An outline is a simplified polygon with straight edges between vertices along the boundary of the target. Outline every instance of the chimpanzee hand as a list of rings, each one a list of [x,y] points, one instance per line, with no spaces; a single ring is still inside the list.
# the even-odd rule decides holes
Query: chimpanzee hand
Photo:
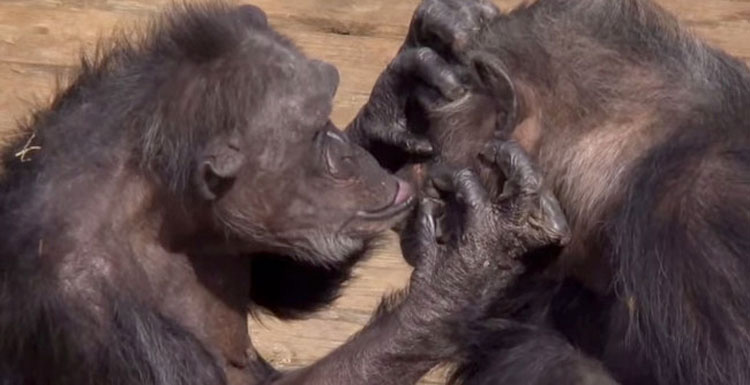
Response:
[[[411,90],[419,84],[424,84],[438,90],[443,97],[449,100],[455,100],[462,96],[465,91],[459,80],[444,60],[431,48],[423,48],[404,49],[378,78],[369,100],[346,131],[351,139],[356,143],[371,151],[379,145],[392,146],[411,155],[429,156],[434,149],[428,139],[416,135],[407,129],[406,104]],[[372,153],[382,163],[381,154]]]
[[[570,238],[568,225],[557,200],[551,192],[543,187],[542,177],[518,143],[497,141],[489,145],[481,157],[490,165],[498,168],[505,176],[504,192],[496,201],[492,201],[476,175],[468,170],[435,172],[432,178],[435,187],[444,199],[424,198],[402,241],[404,255],[416,262],[416,270],[412,277],[412,289],[430,294],[444,303],[460,307],[483,303],[483,299],[504,289],[524,268],[519,258],[528,252],[546,246],[565,244]],[[444,218],[440,221],[441,211]]]
[[[454,101],[464,95],[465,90],[455,70],[446,59],[458,57],[473,36],[490,20],[500,12],[488,0],[425,0],[418,8],[411,23],[407,37],[397,56],[376,82],[369,100],[347,130],[352,140],[369,150],[382,164],[386,163],[383,158],[391,154],[380,154],[377,148],[381,145],[398,149],[409,155],[425,156],[432,154],[433,148],[428,139],[411,132],[407,126],[406,107],[409,98],[416,86],[428,87],[436,90],[446,103]]]
[[[417,9],[412,19],[404,47],[410,48],[419,47],[428,47],[438,52],[447,60],[459,59],[469,47],[471,41],[479,32],[482,28],[500,14],[498,8],[489,0],[424,0]]]

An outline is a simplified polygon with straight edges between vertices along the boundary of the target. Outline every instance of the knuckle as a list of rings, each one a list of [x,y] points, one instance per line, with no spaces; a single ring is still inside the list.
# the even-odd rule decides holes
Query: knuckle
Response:
[[[468,169],[465,169],[458,171],[454,177],[454,183],[459,191],[467,191],[477,187],[477,180],[474,173]]]
[[[395,121],[393,125],[393,131],[396,132],[402,132],[407,130],[407,122],[405,118],[401,117],[400,117],[395,120]]]
[[[439,74],[439,78],[444,80],[449,83],[450,87],[451,86],[455,84],[458,85],[458,80],[456,76],[456,75],[452,69],[447,67],[444,67],[439,69],[438,74]]]
[[[429,215],[425,215],[421,221],[421,235],[423,243],[429,239],[434,237],[435,229],[435,222],[433,217]]]
[[[484,146],[480,154],[480,155],[484,161],[489,162],[496,163],[498,155],[498,146],[497,141],[492,141]]]
[[[523,176],[522,183],[523,192],[527,194],[534,194],[539,192],[542,188],[543,184],[543,180],[541,175],[532,170],[524,169],[525,171]]]
[[[422,62],[431,62],[436,60],[438,56],[436,52],[432,49],[428,47],[421,47],[416,50],[415,54],[417,59]]]
[[[469,182],[474,178],[474,173],[469,169],[467,167],[456,172],[455,176],[455,180],[460,184],[465,184]]]
[[[416,12],[416,16],[417,20],[421,22],[429,18],[433,17],[433,16],[442,4],[441,5],[442,0],[424,0],[419,7]]]
[[[487,0],[479,0],[477,3],[478,8],[482,15],[486,17],[491,17],[495,16],[500,12],[497,8],[491,1]]]
[[[501,142],[499,147],[500,151],[509,154],[516,154],[523,153],[523,151],[519,144],[514,140],[510,140]]]

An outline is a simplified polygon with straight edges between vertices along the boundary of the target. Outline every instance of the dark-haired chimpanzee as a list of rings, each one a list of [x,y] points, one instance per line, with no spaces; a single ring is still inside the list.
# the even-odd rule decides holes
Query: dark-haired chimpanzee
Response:
[[[750,383],[750,121],[750,70],[741,62],[695,38],[661,8],[648,0],[537,0],[507,13],[470,11],[489,2],[449,0],[426,0],[417,12],[412,28],[431,27],[433,33],[416,42],[406,39],[409,46],[432,47],[451,63],[470,91],[465,97],[447,105],[431,106],[435,92],[428,87],[417,87],[410,128],[425,133],[438,151],[437,162],[451,162],[482,169],[474,157],[492,137],[512,138],[533,157],[571,222],[572,242],[558,255],[534,253],[524,273],[497,294],[474,338],[467,339],[456,377],[467,384],[532,384],[609,383],[638,384],[737,385]],[[396,170],[405,162],[379,152],[380,160]],[[421,168],[408,167],[403,173],[419,177]]]
[[[284,374],[274,372],[254,350],[247,334],[246,311],[254,304],[288,317],[312,310],[329,300],[376,235],[399,221],[416,201],[411,186],[386,172],[364,149],[354,144],[328,120],[339,77],[334,67],[308,58],[268,27],[264,14],[256,8],[217,4],[177,7],[139,39],[120,41],[95,60],[85,60],[77,79],[46,109],[39,112],[20,138],[2,152],[6,172],[0,180],[0,385],[186,384],[412,384],[434,365],[456,354],[455,333],[461,330],[464,311],[519,254],[565,239],[560,212],[540,209],[554,206],[555,199],[541,188],[536,171],[507,162],[519,150],[496,142],[488,159],[522,189],[500,204],[489,202],[472,173],[444,171],[434,176],[436,187],[460,209],[461,239],[481,239],[486,245],[505,250],[489,260],[472,251],[476,244],[457,241],[448,245],[454,253],[439,249],[423,253],[408,294],[386,304],[367,327],[346,344],[312,366]],[[446,98],[454,97],[461,88],[433,51],[404,50],[375,94],[385,109],[400,97],[387,86],[416,79],[443,90]],[[404,120],[393,110],[370,108],[358,118],[351,135],[363,143],[381,143],[419,154],[431,149],[415,144],[407,131],[393,136],[390,129]],[[428,235],[433,223],[425,208],[418,229]]]

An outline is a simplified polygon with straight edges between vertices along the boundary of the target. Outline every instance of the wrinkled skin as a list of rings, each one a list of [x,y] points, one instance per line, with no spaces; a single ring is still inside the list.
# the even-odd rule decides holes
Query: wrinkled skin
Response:
[[[438,55],[433,65],[459,81],[464,91],[461,97],[446,100],[438,88],[419,82],[399,96],[407,102],[392,103],[403,112],[405,127],[397,126],[400,138],[406,132],[429,143],[430,154],[426,156],[402,155],[387,148],[371,150],[380,163],[415,185],[423,197],[434,196],[440,189],[430,175],[448,168],[465,168],[457,179],[464,179],[463,195],[474,197],[461,201],[468,201],[481,212],[496,213],[478,220],[458,220],[444,214],[447,206],[457,210],[455,204],[436,203],[430,198],[422,198],[416,215],[400,230],[405,259],[417,269],[413,278],[446,282],[440,295],[448,298],[456,293],[473,293],[471,306],[466,306],[460,323],[453,325],[454,341],[459,347],[452,359],[460,364],[450,381],[474,384],[516,383],[558,384],[613,384],[617,383],[601,364],[583,355],[569,345],[554,332],[538,328],[536,316],[525,314],[527,305],[546,307],[545,297],[536,298],[536,286],[547,279],[534,278],[555,261],[562,247],[570,241],[570,229],[560,206],[528,152],[535,148],[518,117],[519,107],[517,92],[506,68],[475,47],[475,40],[501,13],[488,1],[424,0],[416,11],[411,30],[427,25],[432,29],[428,38],[406,37],[404,46],[414,50],[430,49]],[[558,242],[546,242],[547,247],[523,248],[524,232],[506,234],[505,229],[516,227],[513,222],[534,228],[545,227],[543,234]],[[480,281],[466,280],[460,270],[478,269],[477,265],[460,267],[439,262],[434,266],[421,260],[426,255],[440,255],[437,261],[468,258],[475,263],[481,263],[485,275],[474,274]],[[537,209],[527,213],[525,223],[511,210],[497,208],[490,202],[502,202],[514,192],[526,197],[528,204]],[[487,142],[495,143],[495,164],[504,164],[499,174],[486,162]],[[526,251],[497,263],[497,256],[511,243]],[[506,354],[496,368],[481,356],[497,348]],[[481,186],[479,194],[473,194],[468,185]],[[389,68],[380,77],[388,79],[393,69]],[[420,271],[436,271],[440,273],[421,275]],[[539,366],[525,364],[538,359]],[[472,229],[465,235],[458,229]],[[527,231],[525,236],[541,234]],[[523,317],[516,316],[521,308]]]
[[[417,266],[411,281],[418,290],[427,282],[442,282],[433,299],[437,304],[444,301],[463,303],[468,314],[481,314],[481,307],[486,305],[520,273],[522,266],[520,259],[527,253],[548,246],[559,246],[567,243],[569,235],[567,222],[555,197],[543,187],[542,177],[523,150],[514,142],[493,141],[490,145],[486,145],[481,157],[484,165],[502,173],[505,182],[500,197],[492,197],[477,175],[469,169],[451,172],[446,166],[433,167],[427,180],[430,187],[427,197],[421,199],[416,215],[409,222],[402,245],[405,256]],[[470,317],[463,326],[471,328]],[[471,274],[473,281],[463,280]]]
[[[413,113],[415,108],[424,108],[428,105],[434,110],[441,106],[445,107],[467,97],[466,80],[467,73],[454,65],[453,61],[456,56],[443,53],[465,49],[468,39],[476,33],[477,26],[486,23],[499,13],[489,1],[455,2],[426,1],[416,10],[407,35],[397,57],[378,79],[369,100],[347,130],[352,139],[370,151],[385,167],[395,171],[405,164],[423,160],[431,155],[443,153],[444,145],[433,136],[442,135],[438,129],[425,132],[421,124],[409,120],[421,118]],[[416,100],[411,90],[419,88],[424,95]],[[479,114],[464,114],[464,116],[475,116]],[[458,126],[454,124],[444,124],[451,127]],[[413,75],[404,77],[404,72]],[[412,71],[404,70],[413,67]]]
[[[330,123],[329,115],[339,76],[333,66],[308,58],[268,26],[264,13],[253,6],[233,7],[218,4],[186,6],[169,13],[140,41],[121,43],[98,59],[86,62],[77,78],[47,109],[40,111],[24,135],[2,152],[6,172],[0,181],[0,335],[0,383],[8,385],[160,384],[414,384],[426,371],[456,354],[455,335],[475,297],[493,287],[484,285],[489,271],[503,271],[519,254],[566,240],[562,217],[551,196],[542,190],[539,177],[517,148],[497,143],[486,160],[490,167],[507,175],[511,187],[501,201],[492,201],[470,172],[441,171],[432,181],[447,206],[446,223],[460,223],[445,250],[435,244],[433,215],[425,204],[420,212],[418,262],[410,292],[385,302],[370,324],[348,342],[313,365],[286,374],[275,371],[255,351],[248,337],[246,311],[264,308],[284,317],[300,316],[329,302],[372,240],[405,217],[416,198],[410,185],[381,168],[373,157]],[[365,108],[350,135],[363,145],[408,135],[384,136],[380,130],[401,120],[398,110],[382,109],[393,101],[404,102],[389,90],[392,84],[417,83],[441,89],[450,101],[456,79],[435,61],[438,56],[429,50],[405,51],[395,60],[396,75],[380,83],[371,100],[378,108]],[[500,250],[494,255],[477,253],[479,238]],[[465,290],[444,290],[463,280],[478,284]],[[387,143],[411,151],[420,149],[398,140]]]
[[[490,1],[449,1],[433,0],[421,3],[415,13],[407,36],[398,56],[379,78],[371,98],[348,130],[355,140],[362,135],[360,125],[371,131],[365,136],[372,139],[358,141],[374,155],[382,165],[418,186],[422,186],[431,165],[447,164],[453,167],[469,167],[479,174],[493,197],[499,194],[498,186],[502,186],[502,175],[492,172],[478,161],[478,155],[483,147],[494,139],[510,139],[504,130],[514,118],[512,108],[514,100],[498,100],[491,86],[482,85],[479,70],[465,64],[471,39],[500,12]],[[415,54],[425,56],[424,68],[430,69],[434,75],[422,75],[404,82],[397,82],[402,57],[409,58]],[[449,84],[423,81],[442,73]],[[379,118],[375,124],[368,122],[371,115]]]

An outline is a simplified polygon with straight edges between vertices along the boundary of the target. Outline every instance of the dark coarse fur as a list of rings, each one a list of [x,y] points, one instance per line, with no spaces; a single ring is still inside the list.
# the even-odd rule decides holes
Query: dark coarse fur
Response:
[[[384,170],[362,146],[390,138],[389,129],[403,118],[390,104],[405,98],[389,86],[414,84],[417,79],[428,79],[455,96],[456,80],[436,65],[438,54],[423,49],[403,53],[396,60],[397,76],[386,76],[375,86],[370,101],[345,135],[330,122],[331,103],[339,81],[334,66],[308,58],[268,26],[264,13],[255,7],[215,4],[178,7],[163,17],[140,38],[122,39],[82,65],[81,73],[2,154],[6,171],[0,183],[0,385],[187,384],[327,384],[406,385],[415,383],[431,368],[456,354],[454,325],[463,323],[466,307],[487,290],[494,269],[469,269],[485,263],[484,256],[468,251],[448,260],[435,253],[425,253],[407,292],[391,298],[359,333],[314,365],[279,374],[257,354],[248,336],[247,311],[264,308],[281,317],[300,317],[330,302],[354,265],[384,232],[406,217],[415,200],[414,188]],[[535,214],[541,207],[524,194],[509,196],[506,207],[466,206],[495,225],[466,227],[471,236],[506,250],[496,259],[510,262],[527,250],[559,241],[563,215],[558,208],[549,219]],[[525,163],[510,168],[529,192],[539,176]],[[483,186],[460,173],[445,176],[477,197]],[[500,219],[497,214],[511,206],[518,216]],[[384,143],[407,147],[404,134]],[[519,157],[520,148],[505,148],[507,156]],[[545,195],[547,209],[555,199]]]
[[[0,256],[0,363],[0,384],[154,384],[223,383],[224,376],[214,359],[198,340],[174,321],[161,315],[149,306],[147,298],[134,298],[127,287],[114,287],[106,282],[95,282],[96,300],[108,304],[106,320],[98,319],[85,296],[73,300],[60,288],[55,276],[60,274],[57,259],[63,255],[50,255],[49,250],[57,246],[44,243],[77,219],[64,213],[79,204],[71,197],[84,191],[67,191],[63,183],[73,178],[87,179],[92,183],[124,161],[172,178],[163,180],[174,189],[183,188],[197,143],[211,135],[210,128],[221,126],[208,124],[183,124],[191,118],[174,120],[169,124],[153,120],[159,109],[168,108],[155,86],[171,71],[175,61],[188,60],[202,61],[238,42],[231,39],[239,34],[209,30],[213,28],[241,28],[240,23],[214,9],[199,9],[183,19],[171,19],[154,27],[143,41],[120,40],[110,49],[104,49],[95,57],[83,61],[80,72],[73,83],[58,95],[50,107],[39,112],[20,138],[3,151],[3,160],[6,170],[0,183]],[[31,145],[41,149],[25,154],[23,161],[15,154]],[[205,31],[206,41],[192,41],[196,29]],[[104,229],[97,236],[106,239],[115,235]],[[205,22],[212,17],[223,20],[222,24]],[[188,131],[183,134],[171,134],[167,131],[179,129]],[[113,239],[113,249],[119,252],[122,246]],[[227,37],[219,40],[209,38],[217,33]],[[133,149],[123,148],[122,143],[132,143]]]
[[[281,316],[298,317],[332,301],[352,266],[375,239],[399,219],[397,212],[360,223],[355,213],[390,206],[399,184],[363,150],[350,143],[328,120],[338,77],[333,66],[306,58],[290,42],[269,28],[258,9],[215,2],[174,7],[136,37],[119,38],[84,60],[72,84],[58,93],[50,106],[40,111],[1,154],[5,169],[0,184],[0,385],[87,384],[189,384],[260,383],[277,375],[254,350],[248,338],[246,312],[251,305],[265,307]]]
[[[520,98],[518,132],[552,184],[573,226],[574,241],[547,272],[529,274],[497,301],[496,317],[514,317],[543,329],[556,328],[558,335],[521,328],[511,338],[503,327],[486,326],[499,332],[480,332],[468,343],[470,356],[457,375],[469,384],[587,383],[586,370],[565,370],[561,357],[595,368],[582,352],[600,361],[622,384],[750,384],[750,258],[750,116],[750,72],[743,63],[693,37],[662,9],[647,0],[540,0],[500,16],[480,34],[472,49],[492,59],[485,66],[505,69],[513,82]],[[577,351],[554,347],[567,340]],[[558,342],[538,343],[552,335]],[[609,382],[600,378],[590,383]]]
[[[198,7],[173,12],[138,39],[120,39],[91,58],[85,58],[74,81],[58,95],[50,107],[37,113],[32,124],[24,128],[22,136],[2,152],[6,171],[0,183],[0,228],[2,234],[0,268],[0,384],[218,384],[226,381],[217,360],[191,332],[157,310],[152,294],[138,286],[147,282],[128,255],[127,246],[113,228],[99,228],[93,236],[103,240],[120,261],[121,274],[135,281],[127,284],[115,277],[113,283],[98,275],[89,280],[86,265],[101,263],[94,250],[89,261],[70,257],[66,264],[59,261],[70,251],[69,228],[82,225],[75,212],[86,200],[86,189],[113,173],[122,172],[122,167],[143,170],[153,180],[182,195],[187,189],[187,180],[200,144],[229,126],[218,120],[237,115],[221,109],[234,107],[224,98],[253,96],[229,95],[215,89],[194,90],[191,95],[203,95],[215,104],[211,116],[179,116],[172,103],[197,103],[179,97],[177,85],[163,86],[187,62],[197,66],[235,49],[248,26],[236,14],[223,7]],[[17,152],[35,147],[21,158]]]

